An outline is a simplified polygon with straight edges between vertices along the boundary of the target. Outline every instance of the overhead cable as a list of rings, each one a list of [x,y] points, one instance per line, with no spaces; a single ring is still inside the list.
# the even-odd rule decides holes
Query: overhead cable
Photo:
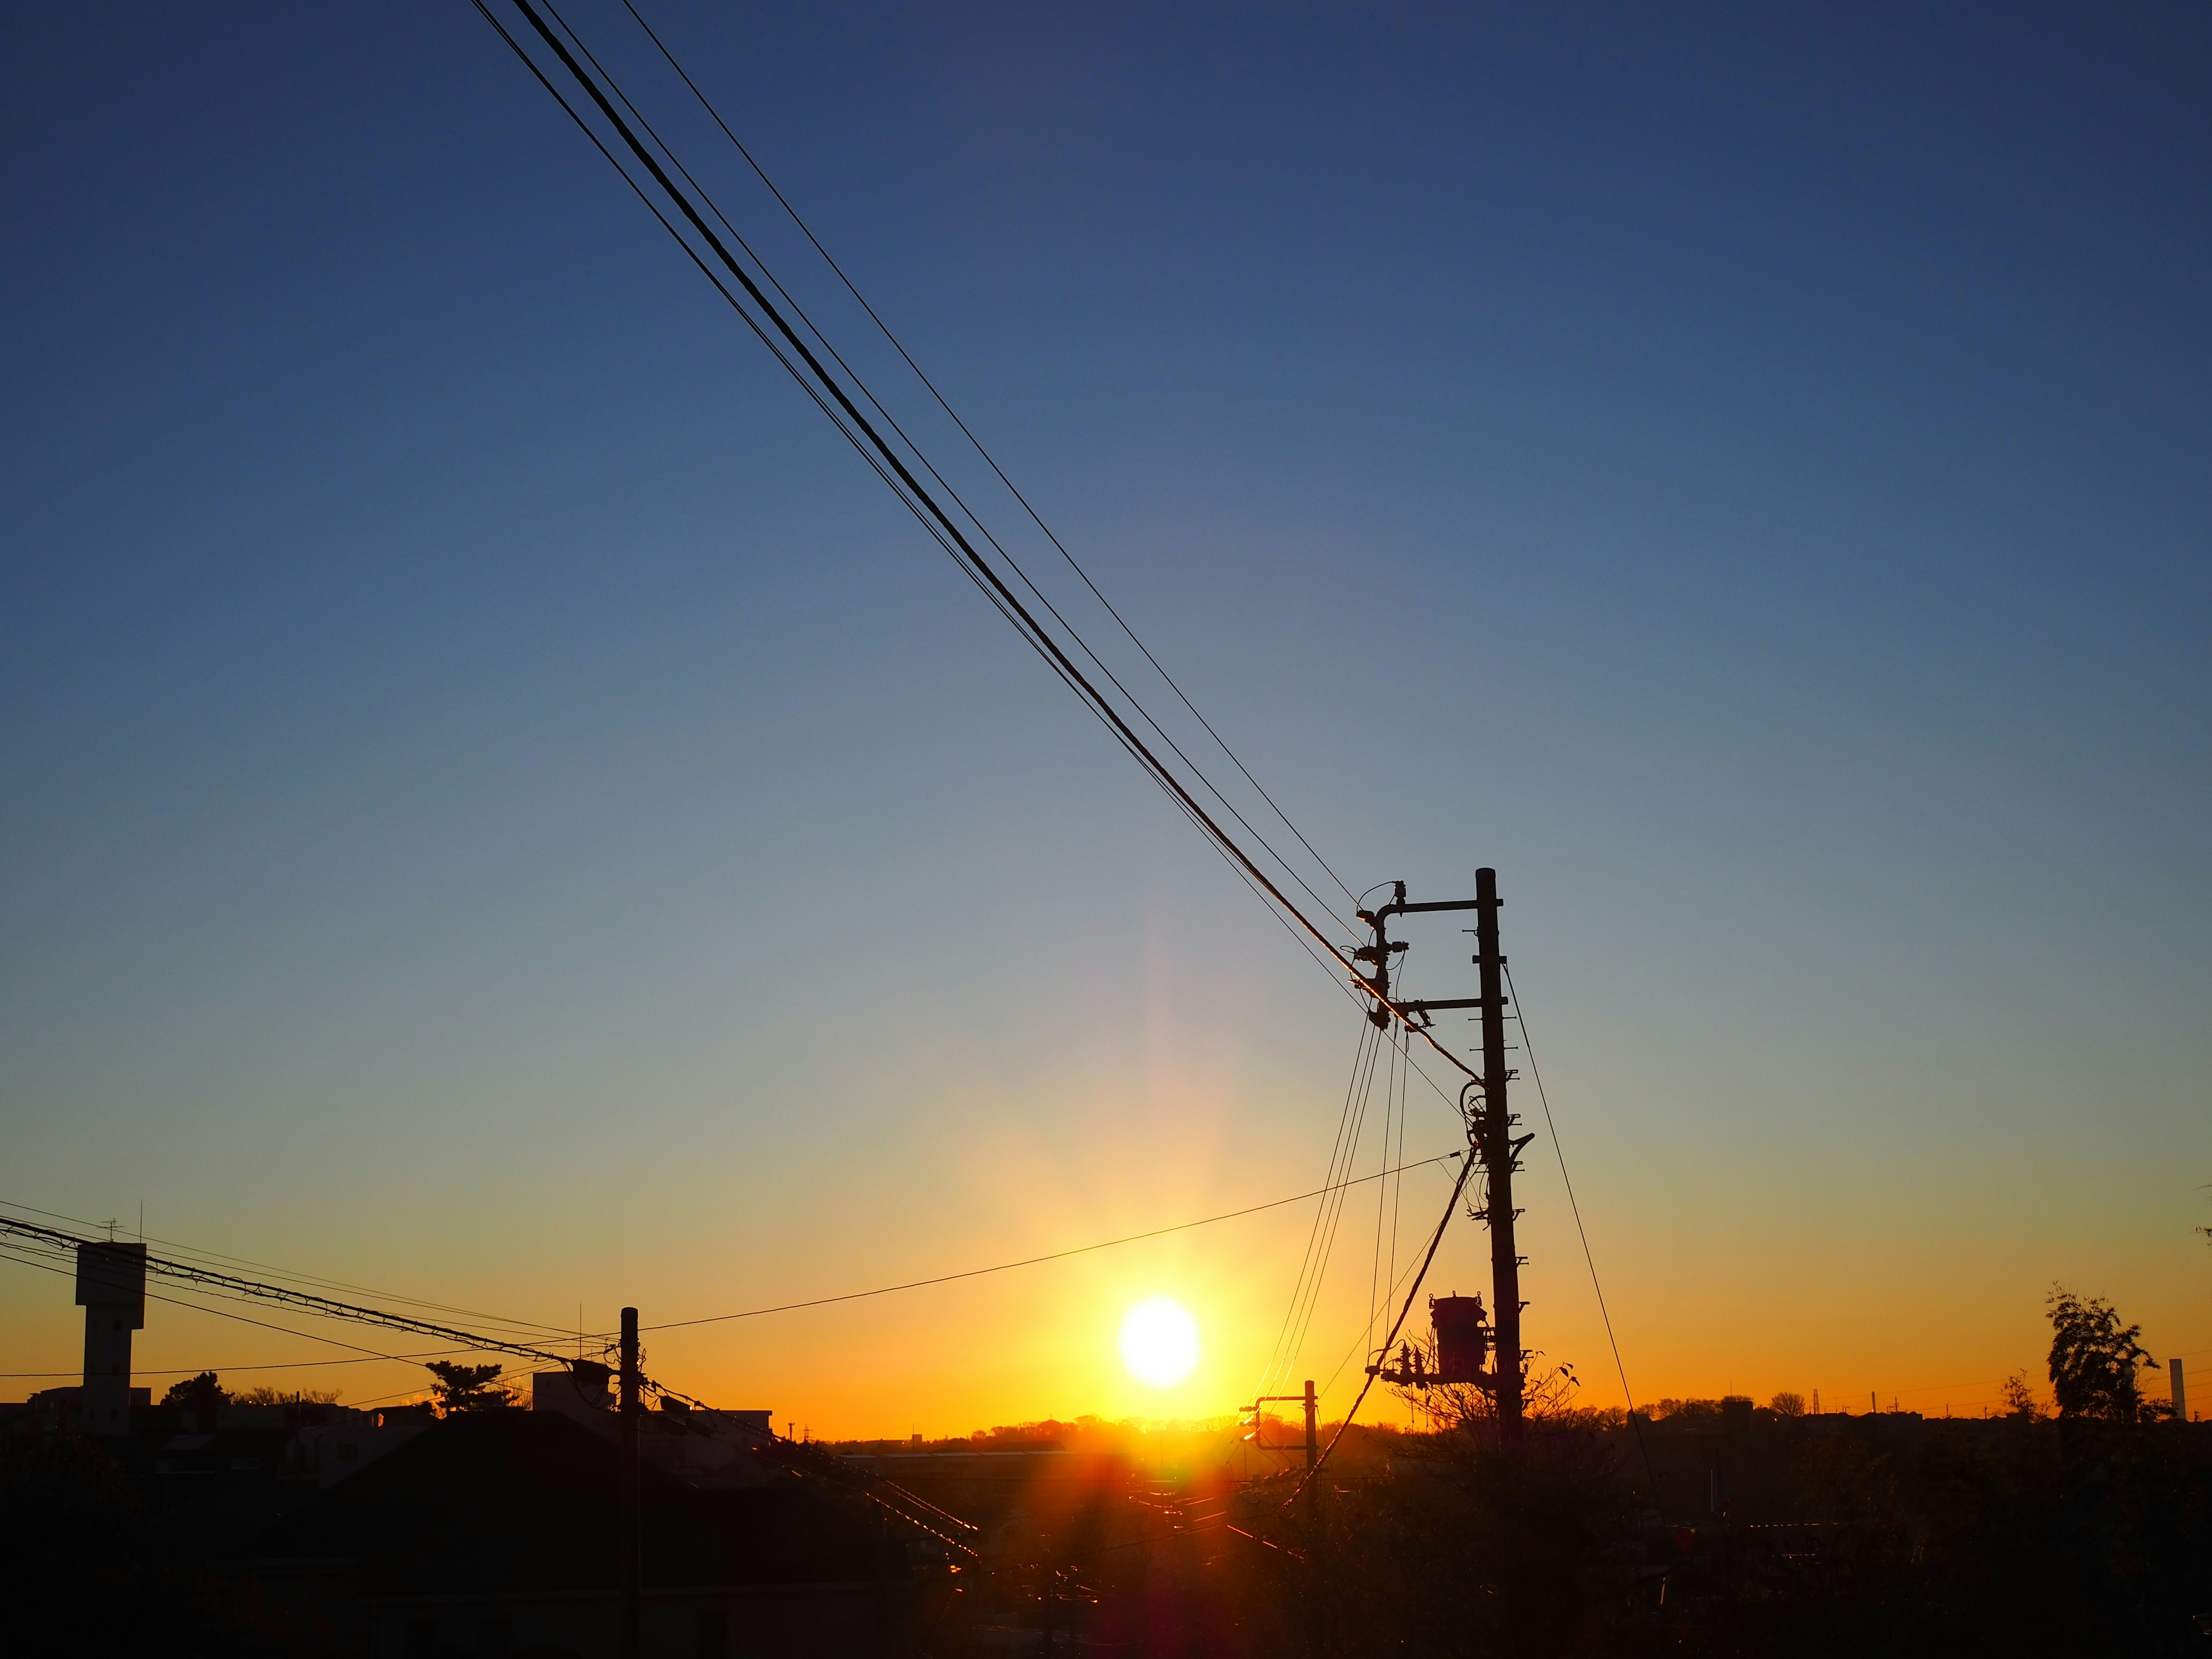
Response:
[[[894,434],[921,467],[958,510],[967,522],[1005,562],[1028,592],[1046,611],[1067,635],[1084,655],[1116,690],[1158,738],[1185,764],[1218,803],[1235,819],[1237,823],[1324,912],[1328,914],[1340,927],[1351,931],[1331,910],[1328,902],[1317,894],[1294,866],[1279,854],[1264,836],[1243,815],[1212,781],[1201,767],[1181,746],[1173,737],[1158,722],[1139,697],[1115,674],[1113,670],[1086,641],[1080,632],[1067,619],[1050,599],[1029,575],[1022,565],[981,518],[953,484],[945,477],[921,447],[905,429],[897,419],[884,405],[866,382],[865,379],[848,363],[803,307],[790,293],[760,254],[738,231],[713,198],[623,89],[616,77],[605,70],[586,43],[580,37],[550,0],[540,0],[548,14],[568,40],[583,55],[592,70],[605,82],[613,95],[636,121],[647,137],[684,180],[685,184],[698,194],[699,199],[728,234],[736,246],[751,260],[761,276],[789,307],[792,313],[830,358],[842,370],[854,386],[893,434]],[[1120,616],[1091,581],[1079,565],[1075,565],[1072,556],[1060,548],[1063,557],[1066,558],[1086,584],[1119,623]],[[1121,623],[1133,642],[1157,670],[1159,666],[1135,635],[1130,632],[1126,623]],[[981,452],[980,444],[976,446],[986,459],[990,460],[988,452]],[[664,56],[668,56],[666,47],[660,46]],[[968,434],[970,443],[975,443],[973,434]],[[1289,825],[1294,835],[1297,834],[1295,825]],[[883,325],[879,318],[875,319],[880,329]],[[653,37],[656,46],[660,46],[657,37]],[[653,36],[649,27],[645,28],[648,36]],[[784,204],[787,212],[790,211],[789,204]],[[695,96],[698,95],[696,86],[692,88]],[[1206,725],[1202,716],[1199,716],[1201,725]],[[925,385],[929,384],[926,376],[922,376]],[[1236,757],[1231,753],[1230,758],[1236,763]],[[642,18],[636,20],[644,27]],[[933,394],[936,392],[933,385],[930,388]],[[759,172],[757,163],[754,164],[756,172]],[[901,356],[906,356],[901,347]],[[957,425],[959,417],[953,416]],[[1048,537],[1051,536],[1050,531],[1046,529]],[[995,461],[990,464],[996,470]],[[894,337],[891,343],[898,345]],[[907,359],[910,368],[913,361]],[[1019,500],[1019,491],[1014,492]],[[1174,688],[1181,696],[1179,688]],[[1055,546],[1060,545],[1054,537]],[[836,262],[830,261],[834,270]],[[866,308],[866,301],[860,302]],[[1165,679],[1164,670],[1160,671]],[[1195,715],[1195,708],[1190,711]],[[678,72],[683,74],[679,65]],[[1303,843],[1304,837],[1298,836]],[[1264,798],[1266,791],[1261,791]],[[944,401],[940,396],[938,402]],[[1273,805],[1272,797],[1268,802]],[[846,286],[851,287],[848,280]],[[1280,809],[1276,810],[1280,817]],[[1174,687],[1172,680],[1168,681]]]
[[[895,447],[886,441],[703,216],[530,0],[511,1],[657,186],[806,369],[805,376],[707,264],[704,258],[612,154],[482,0],[471,2],[630,185],[729,303],[854,444],[873,452],[870,462],[946,550],[1085,705],[1193,819],[1350,977],[1361,978],[1349,957],[1296,904],[1193,795],[1189,788],[1156,753],[975,547]],[[1474,1069],[1437,1042],[1425,1027],[1387,997],[1370,992],[1377,1005],[1470,1078]],[[823,404],[823,393],[837,407],[835,414]]]
[[[405,1331],[475,1349],[544,1360],[565,1367],[570,1361],[561,1354],[494,1334],[468,1332],[402,1312],[351,1304],[294,1288],[252,1280],[149,1253],[144,1258],[147,1272],[218,1292],[289,1305],[318,1316]],[[14,1217],[0,1216],[0,1231],[48,1245],[72,1248],[101,1243]],[[203,1306],[201,1311],[220,1312]]]
[[[339,1290],[489,1322],[522,1331],[565,1334],[560,1326],[510,1317],[354,1284],[188,1245],[176,1240],[138,1231],[131,1235],[141,1242],[161,1244],[179,1258],[225,1266],[242,1266],[258,1268],[278,1279],[319,1290]],[[18,1201],[0,1199],[0,1209],[12,1209],[88,1228],[106,1224]]]
[[[1334,1189],[1327,1188],[1194,1220],[1073,1248],[981,1267],[855,1291],[708,1316],[641,1327],[643,1331],[674,1329],[742,1320],[848,1302],[989,1275],[1117,1247],[1255,1214],[1325,1195]],[[1462,1152],[1438,1154],[1401,1166],[1401,1170],[1416,1169],[1466,1157]],[[1344,1184],[1357,1185],[1382,1178],[1380,1175],[1363,1176]]]
[[[1566,1164],[1525,1018],[1525,1007],[1512,979],[1510,967],[1502,963],[1508,992],[1522,1035],[1522,1048],[1528,1059],[1532,1079],[1536,1083],[1548,1134],[1552,1141],[1605,1328],[1624,1394],[1630,1420],[1651,1483],[1652,1501],[1656,1502],[1656,1473],[1646,1447],[1621,1355]]]
[[[1015,483],[855,284],[659,37],[630,0],[623,0],[626,9],[702,106],[939,406],[1127,636],[1274,813],[1347,897],[1353,897],[1348,887],[1193,702]]]
[[[1464,1162],[1418,1273],[1382,1348],[1386,1352],[1396,1341],[1454,1213],[1476,1161],[1470,1158]],[[1356,1417],[1381,1368],[1371,1370],[1334,1437],[1304,1473],[1285,1508],[1316,1478]]]
[[[1279,1364],[1285,1373],[1296,1362],[1286,1355],[1316,1250],[1322,1231],[1327,1209],[1326,1203],[1317,1207],[1281,1327],[1253,1392],[1255,1398],[1266,1395],[1279,1376]],[[1337,1178],[1338,1164],[1361,1081],[1363,1068],[1369,1065],[1368,1044],[1376,1039],[1374,1026],[1362,1015],[1352,1069],[1322,1192],[1330,1191]]]

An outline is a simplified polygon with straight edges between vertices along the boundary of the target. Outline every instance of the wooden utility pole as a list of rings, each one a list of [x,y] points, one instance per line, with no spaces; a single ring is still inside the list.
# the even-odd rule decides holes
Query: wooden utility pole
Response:
[[[1263,1410],[1267,1402],[1297,1401],[1303,1404],[1304,1417],[1304,1453],[1306,1474],[1297,1495],[1306,1549],[1304,1584],[1306,1637],[1309,1654],[1319,1656],[1322,1650],[1324,1626],[1318,1572],[1321,1561],[1318,1508],[1318,1467],[1321,1453],[1316,1383],[1308,1378],[1301,1395],[1260,1396],[1246,1409],[1250,1414],[1242,1420],[1252,1431],[1242,1437],[1261,1450],[1288,1451],[1297,1449],[1297,1442],[1267,1443],[1264,1438]]]
[[[1474,910],[1480,995],[1473,999],[1398,1000],[1395,1006],[1406,1015],[1425,1021],[1432,1011],[1477,1009],[1483,1034],[1480,1090],[1481,1110],[1470,1127],[1486,1177],[1488,1205],[1483,1215],[1491,1236],[1493,1290],[1492,1376],[1486,1386],[1493,1398],[1502,1439],[1514,1438],[1523,1413],[1525,1357],[1521,1342],[1521,1303],[1512,1185],[1519,1153],[1533,1136],[1515,1136],[1508,1100],[1504,974],[1505,959],[1499,949],[1496,871],[1486,866],[1477,870],[1474,900],[1407,902],[1403,882],[1395,884],[1393,902],[1357,915],[1372,928],[1373,942],[1354,953],[1355,960],[1371,964],[1363,981],[1379,1000],[1390,995],[1390,957],[1405,946],[1387,939],[1386,926],[1393,915]],[[1388,1013],[1379,1006],[1369,1015],[1378,1025],[1388,1024]]]
[[[1304,1386],[1305,1477],[1302,1493],[1307,1562],[1307,1642],[1309,1653],[1317,1657],[1322,1651],[1323,1620],[1319,1572],[1322,1555],[1319,1529],[1317,1469],[1319,1444],[1316,1382],[1308,1378]]]
[[[638,1312],[633,1306],[621,1310],[617,1497],[619,1609],[619,1653],[622,1659],[641,1659],[640,1449],[641,1382]]]
[[[1476,932],[1482,1043],[1481,1087],[1483,1107],[1478,1149],[1485,1170],[1488,1203],[1486,1216],[1492,1257],[1495,1401],[1502,1439],[1515,1437],[1522,1415],[1524,1384],[1518,1268],[1511,1177],[1528,1136],[1515,1139],[1508,1103],[1503,956],[1499,951],[1498,899],[1495,869],[1484,866],[1476,872]]]

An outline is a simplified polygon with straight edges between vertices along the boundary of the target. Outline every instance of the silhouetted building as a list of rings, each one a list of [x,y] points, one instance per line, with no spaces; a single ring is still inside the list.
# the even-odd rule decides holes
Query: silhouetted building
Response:
[[[299,1507],[244,1545],[219,1571],[271,1616],[371,1659],[532,1651],[544,1659],[614,1659],[617,1642],[617,1443],[556,1410],[503,1410],[454,1416]],[[813,1481],[700,1487],[648,1465],[641,1470],[643,1652],[650,1659],[774,1653],[867,1656],[892,1653],[909,1579],[905,1555],[873,1521]]]
[[[20,1412],[27,1425],[46,1431],[83,1431],[85,1389],[80,1385],[71,1384],[33,1392],[21,1407],[0,1407],[0,1411]],[[143,1413],[150,1405],[150,1389],[143,1387],[126,1389],[124,1407],[126,1413]]]
[[[146,1251],[144,1243],[88,1243],[78,1245],[75,1301],[86,1309],[82,1389],[77,1404],[77,1427],[88,1435],[121,1436],[130,1432],[133,1391],[131,1384],[132,1333],[144,1326]]]
[[[640,1423],[640,1449],[644,1460],[696,1486],[760,1485],[775,1477],[781,1464],[755,1455],[775,1443],[771,1412],[766,1409],[693,1411],[664,1400],[662,1410],[644,1414]],[[533,1373],[530,1406],[532,1412],[556,1413],[607,1437],[615,1435],[617,1423],[610,1370],[605,1367],[581,1361],[567,1370]]]

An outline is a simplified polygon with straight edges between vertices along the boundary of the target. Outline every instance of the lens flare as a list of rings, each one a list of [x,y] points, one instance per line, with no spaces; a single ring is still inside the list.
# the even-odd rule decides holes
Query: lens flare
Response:
[[[1159,1295],[1130,1308],[1120,1328],[1119,1348],[1126,1368],[1133,1378],[1152,1388],[1166,1389],[1179,1385],[1193,1372],[1201,1354],[1198,1322],[1188,1310],[1171,1297]]]

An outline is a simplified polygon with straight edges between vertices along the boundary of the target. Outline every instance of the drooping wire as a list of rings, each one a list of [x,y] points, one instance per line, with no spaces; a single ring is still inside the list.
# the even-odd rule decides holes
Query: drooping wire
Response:
[[[1656,1477],[1644,1438],[1619,1345],[1572,1185],[1525,1018],[1525,1007],[1508,966],[1501,962],[1509,996],[1522,1032],[1523,1051],[1528,1060],[1532,1080],[1536,1084],[1548,1133],[1553,1146],[1565,1188],[1621,1385],[1629,1415],[1650,1480],[1652,1502],[1657,1502]]]
[[[1402,1201],[1403,1177],[1401,1174],[1392,1182],[1392,1191],[1389,1256],[1394,1285],[1395,1282],[1400,1213]],[[1395,1158],[1402,1161],[1408,1102],[1406,1097],[1410,1092],[1411,1055],[1409,1048],[1401,1045],[1407,1062],[1407,1075],[1401,1077],[1401,1094],[1399,1114],[1398,1143]]]
[[[210,1264],[257,1267],[277,1280],[321,1290],[338,1290],[471,1318],[521,1331],[553,1332],[565,1328],[539,1322],[523,1320],[374,1288],[188,1245],[181,1242],[142,1232],[136,1236],[143,1242],[160,1244],[178,1258]],[[89,1229],[104,1224],[15,1200],[0,1199],[0,1207],[67,1222]]]
[[[1278,1362],[1282,1362],[1318,1240],[1322,1236],[1327,1209],[1325,1195],[1334,1182],[1363,1068],[1368,1060],[1368,1045],[1375,1029],[1363,1016],[1351,1072],[1323,1187],[1324,1203],[1317,1207],[1281,1328],[1255,1390],[1255,1396],[1265,1394],[1275,1381]]]
[[[743,251],[823,350],[845,374],[854,387],[911,453],[921,468],[958,509],[966,521],[1005,562],[1024,587],[1066,632],[1089,661],[1129,704],[1155,735],[1183,763],[1218,803],[1246,830],[1275,862],[1341,929],[1351,931],[1289,862],[1285,860],[1223,793],[1206,773],[1160,725],[1141,702],[1121,680],[1030,578],[1018,560],[1006,548],[958,492],[937,469],[926,453],[876,396],[862,377],[849,365],[794,297],[791,295],[764,260],[729,220],[709,193],[699,182],[623,89],[618,81],[601,64],[589,47],[566,21],[552,0],[538,0],[597,74],[678,173],[698,196],[738,248]]]
[[[372,1358],[391,1360],[401,1358],[330,1337],[280,1326],[198,1303],[149,1291],[145,1292],[146,1299],[240,1322],[301,1339],[349,1349]],[[0,1255],[17,1262],[68,1277],[72,1275],[72,1269],[24,1254],[21,1249],[0,1243]]]
[[[1328,1176],[1286,1311],[1282,1344],[1257,1392],[1263,1394],[1281,1383],[1292,1371],[1306,1332],[1309,1308],[1326,1273],[1334,1237],[1336,1188],[1340,1169],[1348,1168],[1369,1091],[1377,1037],[1370,1042],[1363,1032],[1359,1064],[1332,1150]]]
[[[1305,1301],[1285,1363],[1286,1370],[1294,1373],[1317,1310],[1348,1198],[1348,1182],[1340,1182],[1331,1195],[1326,1228],[1308,1285]],[[1386,1042],[1380,1033],[1370,1050],[1370,1058],[1345,1150],[1343,1166],[1346,1175],[1356,1164],[1358,1148],[1364,1142],[1364,1126],[1373,1097],[1374,1075]]]
[[[341,1358],[258,1362],[240,1364],[210,1364],[174,1367],[132,1366],[133,1376],[193,1376],[210,1371],[222,1375],[260,1371],[324,1368],[402,1361],[410,1362],[477,1352],[469,1348],[446,1348],[397,1355],[367,1354]],[[0,1372],[0,1378],[16,1379],[55,1378],[80,1376],[82,1367],[68,1370]]]
[[[1205,1218],[1034,1256],[859,1291],[709,1316],[668,1322],[641,1327],[647,1331],[690,1328],[820,1307],[951,1283],[1057,1261],[1219,1223],[1329,1195],[1336,1188],[1324,1188]],[[1434,1155],[1405,1168],[1418,1169],[1461,1158],[1464,1154],[1454,1152]],[[1356,1177],[1347,1184],[1357,1186],[1378,1178],[1372,1175]],[[1406,1170],[1394,1170],[1387,1173],[1401,1176]]]
[[[1285,1382],[1294,1371],[1317,1307],[1351,1182],[1347,1179],[1339,1181],[1323,1203],[1320,1243],[1313,1254],[1311,1272],[1304,1282],[1303,1306],[1299,1306],[1296,1325],[1283,1357],[1280,1381]],[[1374,1073],[1384,1041],[1379,1029],[1367,1051],[1367,1060],[1351,1121],[1343,1139],[1341,1156],[1344,1176],[1348,1177],[1363,1137],[1364,1124],[1372,1093]]]
[[[1382,1255],[1384,1216],[1389,1195],[1389,1182],[1384,1181],[1377,1184],[1375,1237],[1370,1265],[1370,1290],[1365,1335],[1370,1341],[1380,1310],[1388,1293],[1382,1275]],[[1390,1158],[1392,1128],[1395,1112],[1401,1048],[1392,1034],[1389,1072],[1386,1079],[1385,1107],[1379,1168],[1388,1169]]]
[[[1418,1272],[1382,1346],[1387,1349],[1395,1343],[1424,1281],[1477,1161],[1471,1157],[1464,1162]],[[1351,1426],[1376,1379],[1376,1372],[1370,1371],[1334,1437],[1301,1480],[1284,1507],[1295,1501],[1326,1463]]]
[[[193,1293],[260,1303],[275,1302],[312,1316],[357,1322],[561,1364],[568,1363],[562,1356],[509,1337],[463,1330],[428,1320],[416,1314],[345,1304],[297,1287],[248,1279],[199,1264],[150,1255],[142,1256],[145,1272],[189,1285]],[[50,1252],[79,1249],[95,1242],[19,1218],[0,1215],[0,1233]],[[281,1327],[270,1326],[290,1334],[307,1334]],[[202,1310],[228,1317],[218,1310],[202,1306]]]
[[[964,421],[854,283],[633,3],[623,0],[625,8],[715,124],[940,407],[1136,647],[1292,835],[1349,898],[1351,890],[1166,671]]]
[[[1317,1389],[1317,1398],[1326,1398],[1352,1358],[1361,1353],[1368,1340],[1368,1334],[1364,1332],[1346,1347],[1336,1365]],[[1419,1265],[1418,1257],[1410,1257],[1401,1269],[1396,1269],[1386,1289],[1384,1304],[1386,1310],[1391,1300],[1396,1297]],[[1387,1364],[1388,1354],[1377,1349],[1375,1353]]]
[[[988,585],[993,602],[1132,755],[1290,918],[1349,975],[1358,977],[1349,957],[1296,905],[1199,804],[1184,785],[1149,748],[979,553],[860,410],[630,129],[596,82],[527,0],[512,0],[632,153],[805,366],[812,385],[780,349],[772,353],[828,414],[816,383],[844,416],[832,421],[857,449],[865,435],[872,465],[917,518],[933,522],[932,535],[979,586]],[[647,205],[655,217],[757,335],[767,342],[767,332],[707,265],[705,260],[654,203],[481,0],[471,2]],[[1452,1066],[1473,1077],[1473,1070],[1389,1000],[1377,995],[1377,1006],[1413,1031]]]

